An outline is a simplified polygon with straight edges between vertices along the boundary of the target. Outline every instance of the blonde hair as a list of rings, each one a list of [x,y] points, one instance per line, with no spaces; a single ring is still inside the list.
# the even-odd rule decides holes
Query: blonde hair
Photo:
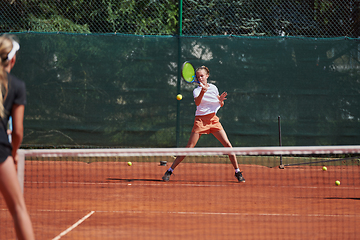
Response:
[[[7,35],[4,35],[0,36],[0,116],[2,119],[5,115],[4,101],[6,98],[8,91],[8,83],[7,74],[5,70],[5,67],[10,63],[9,54],[13,50],[14,44],[13,42],[15,41],[13,36]]]
[[[208,76],[209,75],[210,75],[209,69],[205,66],[200,66],[202,67],[198,67],[196,70],[197,73],[199,70],[205,70]]]

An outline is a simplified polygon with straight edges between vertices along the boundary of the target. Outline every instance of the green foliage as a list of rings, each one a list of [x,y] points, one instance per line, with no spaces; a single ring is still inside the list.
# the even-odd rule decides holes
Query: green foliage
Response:
[[[50,1],[29,0],[27,1],[20,1],[15,4],[8,2],[4,2],[0,3],[0,7],[5,8],[5,18],[16,18],[23,15],[24,21],[15,21],[5,25],[4,23],[2,29],[8,26],[12,28],[12,31],[29,31],[50,32],[93,33],[122,33],[144,35],[170,35],[176,33],[178,21],[178,1],[174,0],[164,0],[160,1],[146,0],[141,1],[129,0],[120,1],[116,0],[88,0],[90,1],[78,0]]]
[[[70,20],[58,15],[54,15],[47,19],[36,18],[34,15],[30,16],[28,22],[29,22],[29,26],[32,31],[39,32],[62,32],[83,33],[90,33],[89,27],[85,24],[86,25],[79,25],[75,24],[71,21]]]

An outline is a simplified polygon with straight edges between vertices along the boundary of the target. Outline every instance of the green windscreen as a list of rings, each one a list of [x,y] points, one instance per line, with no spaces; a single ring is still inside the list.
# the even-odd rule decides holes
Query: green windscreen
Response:
[[[228,92],[227,100],[217,114],[233,146],[269,146],[278,145],[278,116],[281,116],[283,145],[335,145],[360,144],[360,41],[355,39],[250,38],[244,37],[181,37],[181,56],[178,56],[178,37],[119,35],[86,35],[18,33],[21,47],[13,73],[27,83],[27,103],[25,113],[25,129],[23,146],[55,146],[148,147],[172,147],[176,145],[176,117],[180,122],[180,147],[186,146],[194,120],[195,106],[192,94],[195,85],[181,81],[181,93],[183,97],[180,103],[179,116],[177,112],[177,83],[181,78],[178,74],[183,62],[190,61],[196,67],[204,65],[210,69],[209,81],[218,87],[220,94],[224,91]],[[213,136],[202,136],[197,146],[222,146]]]

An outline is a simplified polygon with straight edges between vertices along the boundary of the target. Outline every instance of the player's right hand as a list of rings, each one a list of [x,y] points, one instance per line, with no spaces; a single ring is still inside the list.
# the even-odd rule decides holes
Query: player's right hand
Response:
[[[208,90],[208,86],[203,85],[200,81],[200,85],[199,83],[200,87],[202,87],[201,91],[204,93]]]

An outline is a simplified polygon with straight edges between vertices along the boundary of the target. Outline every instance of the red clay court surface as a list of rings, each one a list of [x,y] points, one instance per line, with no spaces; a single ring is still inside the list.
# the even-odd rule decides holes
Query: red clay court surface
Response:
[[[209,164],[181,163],[171,177],[170,182],[162,182],[161,177],[169,166],[161,166],[157,163],[135,163],[130,168],[125,162],[109,163],[49,162],[27,161],[25,175],[25,196],[37,239],[218,239],[356,239],[360,237],[360,183],[359,166],[328,167],[328,171],[322,171],[320,167],[289,167],[283,169],[251,165],[241,165],[247,183],[237,183],[231,164]],[[6,209],[3,198],[0,203],[1,239],[15,239],[10,215]],[[335,186],[336,179],[341,181],[341,186]]]

